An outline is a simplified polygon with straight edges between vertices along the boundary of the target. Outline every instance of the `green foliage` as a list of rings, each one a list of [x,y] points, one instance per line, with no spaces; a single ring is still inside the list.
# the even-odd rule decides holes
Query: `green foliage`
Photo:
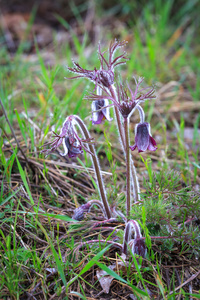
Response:
[[[145,234],[147,248],[152,249],[148,241],[149,236],[168,236],[172,235],[179,237],[185,246],[184,239],[181,237],[185,234],[193,240],[193,244],[199,245],[199,230],[191,227],[185,226],[184,222],[189,219],[198,216],[200,212],[200,202],[199,195],[194,193],[190,188],[182,188],[181,185],[180,174],[176,171],[167,172],[164,170],[155,174],[150,173],[150,180],[144,181],[145,193],[140,196],[143,200],[142,205],[134,205],[131,212],[134,219],[142,220],[141,224]],[[163,241],[162,250],[166,250],[169,252],[173,247],[175,241],[169,238]],[[193,253],[193,247],[190,246],[190,249]],[[145,167],[149,168],[148,163]]]
[[[169,258],[176,244],[180,245],[180,255],[188,254],[190,258],[198,257],[200,244],[199,238],[200,232],[195,223],[184,223],[200,215],[200,205],[199,194],[195,192],[194,187],[199,185],[199,132],[200,114],[188,123],[188,111],[181,113],[168,113],[168,109],[173,106],[173,98],[170,103],[164,104],[160,100],[159,105],[165,105],[166,114],[161,114],[154,101],[145,104],[145,110],[148,114],[148,120],[154,123],[153,132],[162,137],[161,143],[164,147],[165,158],[160,157],[160,161],[156,162],[159,170],[154,171],[154,158],[140,156],[146,170],[142,171],[144,192],[141,193],[141,205],[132,205],[131,216],[140,222],[148,251],[149,266],[142,268],[142,263],[133,256],[130,260],[125,275],[109,269],[104,262],[108,247],[100,243],[87,248],[88,255],[85,259],[85,251],[80,250],[80,257],[75,257],[74,252],[78,238],[87,232],[88,224],[76,224],[66,213],[68,207],[57,202],[59,191],[55,196],[47,183],[42,186],[45,196],[39,192],[36,197],[36,189],[32,185],[35,174],[28,172],[19,156],[18,148],[10,150],[13,140],[10,134],[10,129],[2,115],[0,117],[1,134],[0,139],[0,169],[1,181],[0,204],[0,226],[5,229],[0,231],[0,296],[19,299],[24,292],[41,281],[41,291],[48,298],[47,287],[51,284],[46,280],[49,268],[56,269],[54,292],[61,296],[63,286],[69,288],[76,280],[80,286],[79,293],[75,291],[77,297],[87,299],[82,283],[90,284],[83,276],[97,266],[122,283],[132,288],[134,295],[140,299],[149,298],[146,287],[152,286],[154,290],[158,288],[160,296],[164,299],[173,299],[178,296],[199,298],[199,294],[188,294],[183,289],[168,295],[160,264],[163,253],[167,253]],[[32,13],[23,41],[20,43],[16,55],[10,54],[1,41],[0,54],[0,95],[12,126],[17,129],[17,138],[22,137],[23,143],[29,150],[27,158],[45,159],[38,151],[44,140],[49,139],[52,126],[56,125],[55,131],[59,129],[68,114],[78,114],[89,123],[90,103],[83,99],[90,86],[81,80],[73,81],[63,79],[70,76],[61,64],[71,64],[71,58],[77,55],[81,65],[91,68],[100,66],[96,55],[88,55],[91,51],[90,33],[86,30],[82,37],[78,36],[74,28],[64,19],[57,15],[60,24],[67,30],[71,38],[70,42],[59,45],[55,38],[53,42],[55,54],[55,66],[50,66],[46,63],[42,50],[35,45],[37,54],[37,63],[22,59],[22,55],[31,48],[27,38],[36,15],[36,9]],[[162,84],[174,81],[178,82],[177,92],[184,87],[194,102],[198,105],[200,93],[199,50],[199,39],[197,33],[199,26],[199,6],[197,0],[183,1],[127,1],[120,0],[111,4],[112,6],[102,12],[102,0],[97,3],[99,7],[98,13],[111,19],[113,14],[118,14],[118,18],[125,17],[128,26],[120,29],[120,39],[130,37],[128,52],[129,58],[128,71],[124,76],[123,67],[120,77],[144,76],[148,83],[157,82],[158,90]],[[108,172],[112,172],[112,184],[108,183],[106,187],[111,202],[116,201],[120,209],[124,206],[125,198],[116,170],[124,166],[111,152],[117,152],[111,136],[117,136],[113,126],[109,124],[109,132],[104,130],[105,145],[98,147],[98,142],[101,138],[102,127],[95,128],[98,151],[104,151],[109,163]],[[83,171],[90,176],[91,185],[95,188],[96,184],[88,168],[92,165],[85,154],[85,161],[76,160],[83,168],[74,175],[76,180]],[[87,4],[77,7],[71,2],[73,13],[79,24],[85,29],[81,13],[87,9]],[[172,235],[177,239],[162,239],[159,246],[160,256],[154,253],[154,241],[149,236],[162,237]],[[193,127],[193,136],[188,150],[184,134],[187,126]],[[123,238],[123,230],[108,233],[107,241],[119,236],[119,243]],[[44,135],[38,138],[28,118],[41,129]],[[175,272],[170,281],[171,290],[176,290]],[[49,177],[49,169],[43,161],[43,176]],[[119,34],[106,31],[104,41]],[[169,132],[175,127],[178,133],[173,141]],[[52,212],[51,205],[57,208],[64,207],[65,212]],[[33,271],[36,280],[29,285],[27,278],[32,278]],[[12,175],[20,184],[14,187]],[[61,238],[58,233],[66,230],[65,237]],[[75,198],[76,193],[72,190],[71,195]],[[133,261],[137,272],[132,269]],[[72,201],[63,195],[65,201]],[[155,256],[158,260],[155,266]],[[156,108],[156,115],[152,112]]]

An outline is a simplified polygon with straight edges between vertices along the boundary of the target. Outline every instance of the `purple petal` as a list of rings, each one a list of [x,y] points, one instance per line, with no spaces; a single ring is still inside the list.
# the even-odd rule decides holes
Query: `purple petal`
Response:
[[[140,238],[137,239],[135,239],[132,246],[132,252],[133,254],[137,254],[143,257],[144,258],[145,258],[147,250],[146,252],[146,248],[144,240]]]
[[[71,144],[70,141],[69,137],[65,137],[65,139],[63,141],[63,145],[65,152],[62,154],[60,155],[64,156],[68,154],[68,156],[69,158],[76,157],[83,152],[82,149],[81,145],[77,145],[78,146],[74,145],[75,144],[76,144],[76,141],[74,141],[74,144]]]
[[[92,124],[100,124],[106,119],[111,122],[112,118],[110,118],[109,109],[109,107],[105,107],[104,109],[104,106],[108,106],[109,104],[108,100],[106,99],[100,99],[92,102],[92,119]]]
[[[138,146],[135,144],[132,146],[130,146],[130,148],[133,152],[136,148]]]
[[[148,128],[145,123],[140,125],[138,125],[137,129],[137,133],[135,139],[136,144],[138,149],[138,152],[143,152],[147,150],[149,143],[149,136],[150,138]]]
[[[148,150],[152,151],[156,151],[157,147],[154,147],[157,145],[155,140],[150,136],[149,144],[148,149]]]
[[[88,212],[91,206],[91,203],[87,202],[89,203],[84,204],[79,207],[75,209],[74,214],[72,218],[72,219],[80,221],[83,220],[84,216],[84,214]]]
[[[79,150],[77,151],[79,152],[75,152],[69,151],[68,153],[68,157],[71,158],[76,157],[80,154],[84,152],[81,150],[81,146]]]
[[[77,147],[71,146],[68,150],[68,154],[69,158],[75,157],[79,156],[78,155],[83,153],[82,148],[81,146]]]
[[[106,98],[104,101],[104,106],[106,106],[106,107],[102,109],[102,113],[103,113],[106,119],[106,120],[111,121],[114,119],[110,117],[110,111],[109,107],[107,107],[109,104],[109,102]]]
[[[103,113],[101,112],[96,112],[92,114],[92,120],[91,118],[92,122],[93,126],[95,124],[101,124],[104,119],[105,121],[105,117]]]

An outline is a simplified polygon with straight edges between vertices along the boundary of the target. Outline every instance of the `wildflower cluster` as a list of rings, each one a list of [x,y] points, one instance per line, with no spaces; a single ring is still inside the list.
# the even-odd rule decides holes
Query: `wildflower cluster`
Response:
[[[139,153],[149,150],[154,152],[157,148],[156,143],[151,135],[150,124],[145,121],[145,114],[141,106],[144,101],[155,99],[154,88],[150,87],[141,88],[144,78],[135,79],[135,87],[134,91],[128,84],[117,83],[116,80],[115,68],[120,65],[127,63],[126,51],[115,57],[116,51],[126,45],[126,42],[120,42],[116,41],[110,44],[108,51],[102,52],[99,44],[98,52],[100,63],[100,67],[89,70],[82,68],[77,62],[73,62],[74,68],[67,69],[77,75],[68,79],[83,78],[87,78],[95,84],[94,90],[86,98],[92,101],[92,116],[91,120],[93,125],[101,124],[105,120],[111,121],[113,120],[110,116],[110,108],[113,107],[118,131],[125,158],[126,166],[126,217],[120,212],[113,208],[111,209],[108,202],[106,192],[102,178],[99,165],[94,146],[91,142],[92,139],[83,121],[77,115],[69,116],[65,121],[59,135],[54,132],[54,141],[45,145],[50,145],[50,149],[44,151],[47,155],[59,148],[63,142],[64,152],[59,154],[63,156],[75,157],[83,152],[83,149],[90,153],[95,171],[101,201],[94,202],[101,207],[106,219],[115,219],[117,215],[123,218],[126,224],[122,251],[127,255],[129,247],[133,254],[138,254],[145,258],[146,253],[146,249],[144,241],[142,237],[139,224],[136,220],[131,220],[130,212],[132,200],[136,202],[140,199],[140,190],[134,163],[130,154],[130,150],[134,151],[137,147]],[[135,144],[131,147],[129,139],[129,129],[130,117],[136,111],[139,113],[140,121],[135,127]],[[92,200],[81,206],[75,210],[73,218],[77,220],[83,219],[85,214],[90,211],[94,201]],[[76,125],[83,136],[81,139],[77,132]],[[134,232],[134,239],[131,237]]]

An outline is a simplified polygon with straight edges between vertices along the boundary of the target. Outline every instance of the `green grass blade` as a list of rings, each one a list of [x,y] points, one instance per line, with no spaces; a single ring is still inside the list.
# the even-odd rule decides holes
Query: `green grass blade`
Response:
[[[26,136],[22,122],[22,121],[18,113],[17,109],[15,109],[15,112],[19,126],[23,137],[26,143],[27,146],[27,140]]]
[[[79,274],[74,277],[68,284],[68,287],[78,278],[83,274],[89,270],[93,265],[98,264],[98,261],[109,248],[112,245],[108,245],[107,247],[103,249],[88,262],[84,267]]]
[[[40,222],[36,219],[35,220],[36,222],[44,234],[46,238],[46,239],[50,244],[52,252],[54,256],[57,268],[62,280],[65,287],[67,286],[67,282],[65,276],[65,275],[62,264],[56,251],[52,242],[47,233],[47,232]]]
[[[0,202],[0,206],[5,204],[6,203],[20,191],[20,187],[19,189],[6,198],[7,199],[2,200],[2,202]],[[0,198],[0,200],[1,200],[1,199]]]
[[[21,177],[27,192],[31,203],[33,205],[35,204],[33,199],[32,196],[32,195],[27,182],[26,177],[24,170],[23,170],[21,165],[17,157],[17,154],[16,157],[18,167],[20,174]]]
[[[38,215],[40,215],[49,217],[60,220],[68,222],[79,222],[65,215],[60,215],[45,213],[44,214],[42,213],[40,214]]]

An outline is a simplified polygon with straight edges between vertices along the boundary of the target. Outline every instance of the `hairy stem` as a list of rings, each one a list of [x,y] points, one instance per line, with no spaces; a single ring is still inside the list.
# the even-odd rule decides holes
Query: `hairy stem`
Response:
[[[96,176],[98,186],[101,199],[105,209],[106,216],[109,220],[111,217],[111,212],[107,199],[105,189],[102,178],[100,168],[98,161],[98,160],[94,146],[92,144],[88,144],[89,151],[91,152],[91,157],[93,164]],[[73,117],[76,122],[81,130],[83,134],[85,139],[91,139],[91,137],[87,128],[84,123],[79,117],[74,115]]]
[[[131,158],[131,174],[133,189],[134,202],[136,202],[140,200],[140,190],[139,183],[137,177],[136,168],[135,168],[133,160]],[[124,137],[122,125],[118,108],[115,105],[114,108],[117,124],[118,129],[122,146],[124,152],[126,151],[125,146],[125,137]],[[117,98],[116,91],[114,86],[110,86],[109,89],[110,92],[112,97],[117,101],[118,100]]]
[[[141,236],[140,228],[138,222],[134,220],[130,220],[126,225],[124,232],[123,248],[122,248],[123,253],[127,255],[128,245],[129,241],[130,242],[133,231],[134,233],[134,238],[135,240],[140,239],[142,239],[142,234]]]
[[[124,124],[125,142],[126,160],[126,207],[127,217],[129,220],[130,214],[131,199],[130,186],[131,188],[130,181],[130,156],[129,139],[129,133],[128,122],[128,118],[125,118],[124,120]]]
[[[131,174],[133,182],[133,188],[134,198],[134,202],[138,202],[140,199],[140,188],[137,175],[135,166],[133,161],[131,158]]]
[[[74,250],[74,253],[77,254],[79,249],[84,246],[89,244],[98,243],[103,243],[104,245],[106,244],[110,244],[117,247],[117,248],[122,249],[122,245],[119,243],[112,241],[107,240],[103,240],[95,239],[97,240],[92,240],[85,242],[80,243]]]
[[[140,105],[136,105],[138,106],[136,107],[139,113],[140,117],[140,122],[143,123],[144,123],[145,118],[145,114],[144,111]]]
[[[128,243],[130,239],[130,225],[129,221],[126,225],[124,232],[124,238],[123,242],[122,251],[126,256],[128,252]]]
[[[120,117],[119,111],[115,105],[114,108],[117,122],[118,130],[120,135],[121,143],[122,141],[123,150],[125,150],[125,139],[124,137],[122,125]],[[109,91],[110,91],[112,97],[117,101],[117,97],[115,89],[115,88],[113,85],[109,87]]]

